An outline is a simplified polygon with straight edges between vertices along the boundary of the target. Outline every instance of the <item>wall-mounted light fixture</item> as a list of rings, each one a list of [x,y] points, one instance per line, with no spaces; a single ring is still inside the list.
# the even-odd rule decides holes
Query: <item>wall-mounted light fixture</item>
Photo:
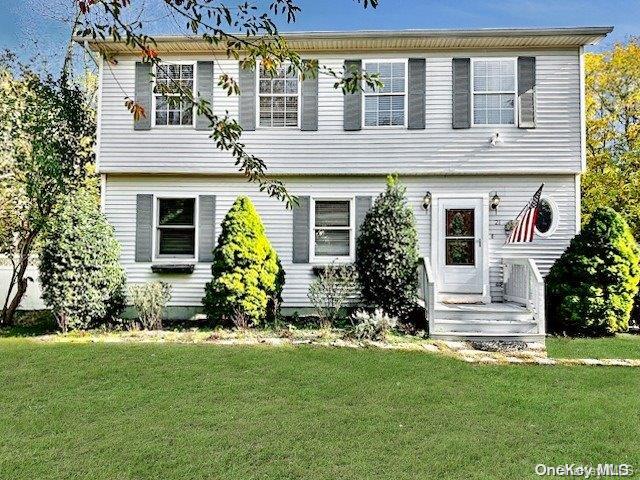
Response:
[[[427,191],[423,198],[422,206],[424,210],[428,210],[430,208],[432,201],[432,195],[430,191]]]
[[[497,211],[499,204],[500,206],[501,199],[497,192],[491,197],[490,202],[490,206],[491,210],[496,211]]]
[[[498,132],[497,132],[492,135],[492,136],[489,143],[493,147],[497,146],[503,143],[503,141]]]

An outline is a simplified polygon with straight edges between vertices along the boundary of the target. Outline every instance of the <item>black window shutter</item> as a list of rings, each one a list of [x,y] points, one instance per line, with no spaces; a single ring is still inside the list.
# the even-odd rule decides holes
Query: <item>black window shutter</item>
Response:
[[[367,212],[368,212],[372,205],[372,196],[357,196],[355,200],[355,215],[356,225],[355,223],[356,231],[356,238],[359,236],[361,227]]]
[[[452,127],[455,129],[466,129],[471,127],[471,99],[470,58],[454,58],[452,67],[453,75],[453,112],[453,118]]]
[[[305,72],[305,77],[301,84],[301,94],[302,98],[301,105],[301,130],[306,131],[314,131],[318,130],[318,66],[317,61],[303,60],[306,67]]]
[[[361,130],[362,126],[362,93],[359,87],[354,93],[345,93],[343,97],[343,125],[345,131],[354,131]],[[347,75],[355,70],[358,71],[362,70],[362,60],[345,60],[345,74]]]
[[[135,90],[134,94],[135,102],[144,109],[144,116],[134,120],[134,130],[150,130],[151,126],[151,119],[153,114],[152,109],[152,88],[151,63],[136,62],[135,67]]]
[[[197,61],[197,75],[196,79],[197,87],[197,96],[199,100],[206,100],[211,108],[213,101],[214,75],[214,66],[212,61]],[[195,121],[196,130],[209,130],[210,126],[210,121],[205,115],[197,114],[196,110],[196,123]]]
[[[153,195],[149,194],[138,194],[136,198],[136,224],[135,247],[135,262],[152,262],[152,257],[153,210]]]
[[[244,131],[253,131],[256,127],[256,73],[254,69],[246,68],[242,68],[242,62],[239,62],[239,77],[238,84],[240,89],[239,102],[239,122]]]
[[[526,128],[528,129],[536,127],[535,105],[536,69],[536,61],[535,57],[518,57],[518,124],[519,128]]]
[[[293,208],[293,263],[309,263],[309,246],[310,224],[310,196],[297,196],[298,203]]]
[[[425,129],[426,89],[426,60],[423,58],[410,58],[408,61],[408,129]]]
[[[213,249],[215,245],[215,211],[216,196],[212,195],[199,195],[198,218],[198,261],[203,262],[213,262]]]

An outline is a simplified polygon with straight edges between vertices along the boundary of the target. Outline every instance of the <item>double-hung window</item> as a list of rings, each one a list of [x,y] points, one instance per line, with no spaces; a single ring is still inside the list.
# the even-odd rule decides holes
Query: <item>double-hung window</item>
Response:
[[[352,261],[354,256],[355,249],[354,244],[354,223],[353,200],[349,199],[330,200],[326,199],[315,199],[312,204],[311,236],[312,240],[312,259],[319,261],[325,260]]]
[[[387,126],[404,126],[406,114],[406,61],[364,61],[364,71],[369,74],[376,74],[384,86],[375,90],[367,86],[364,93],[364,126],[368,127]]]
[[[174,258],[195,258],[196,225],[195,220],[196,198],[157,198],[156,231],[157,240],[156,253],[157,257]]]
[[[297,72],[284,63],[277,70],[273,76],[261,66],[258,73],[259,123],[260,127],[297,127],[299,115],[299,81]]]
[[[193,105],[184,96],[181,92],[181,89],[189,91],[193,96],[194,86],[194,64],[161,64],[156,67],[154,97],[155,109],[155,126],[184,126],[193,124]]]
[[[473,93],[473,124],[479,125],[515,124],[515,118],[516,76],[515,78],[516,64],[515,59],[474,59],[472,63],[473,69],[472,81]]]

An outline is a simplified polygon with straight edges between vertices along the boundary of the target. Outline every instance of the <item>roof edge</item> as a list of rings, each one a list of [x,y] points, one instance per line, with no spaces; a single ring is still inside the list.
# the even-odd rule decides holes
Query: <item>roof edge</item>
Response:
[[[570,37],[587,37],[589,40],[583,41],[582,45],[596,44],[614,30],[612,26],[586,26],[584,27],[525,28],[450,29],[416,29],[394,30],[365,30],[343,31],[280,31],[279,35],[290,41],[328,41],[381,39],[425,39],[466,39],[501,38]],[[182,35],[152,35],[157,44],[184,43],[194,43],[203,42],[201,37]],[[74,40],[79,43],[87,43],[95,50],[99,50],[103,47],[108,46],[124,45],[124,41],[114,41],[110,39],[97,39],[79,36],[75,36]],[[239,36],[247,36],[243,33],[234,33]]]

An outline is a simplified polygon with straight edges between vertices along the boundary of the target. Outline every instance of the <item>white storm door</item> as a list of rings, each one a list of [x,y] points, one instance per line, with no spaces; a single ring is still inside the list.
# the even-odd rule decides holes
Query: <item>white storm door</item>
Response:
[[[438,203],[438,237],[437,242],[439,291],[447,293],[472,294],[483,294],[483,267],[484,263],[482,242],[483,238],[483,198],[459,199],[451,199],[441,198]]]

